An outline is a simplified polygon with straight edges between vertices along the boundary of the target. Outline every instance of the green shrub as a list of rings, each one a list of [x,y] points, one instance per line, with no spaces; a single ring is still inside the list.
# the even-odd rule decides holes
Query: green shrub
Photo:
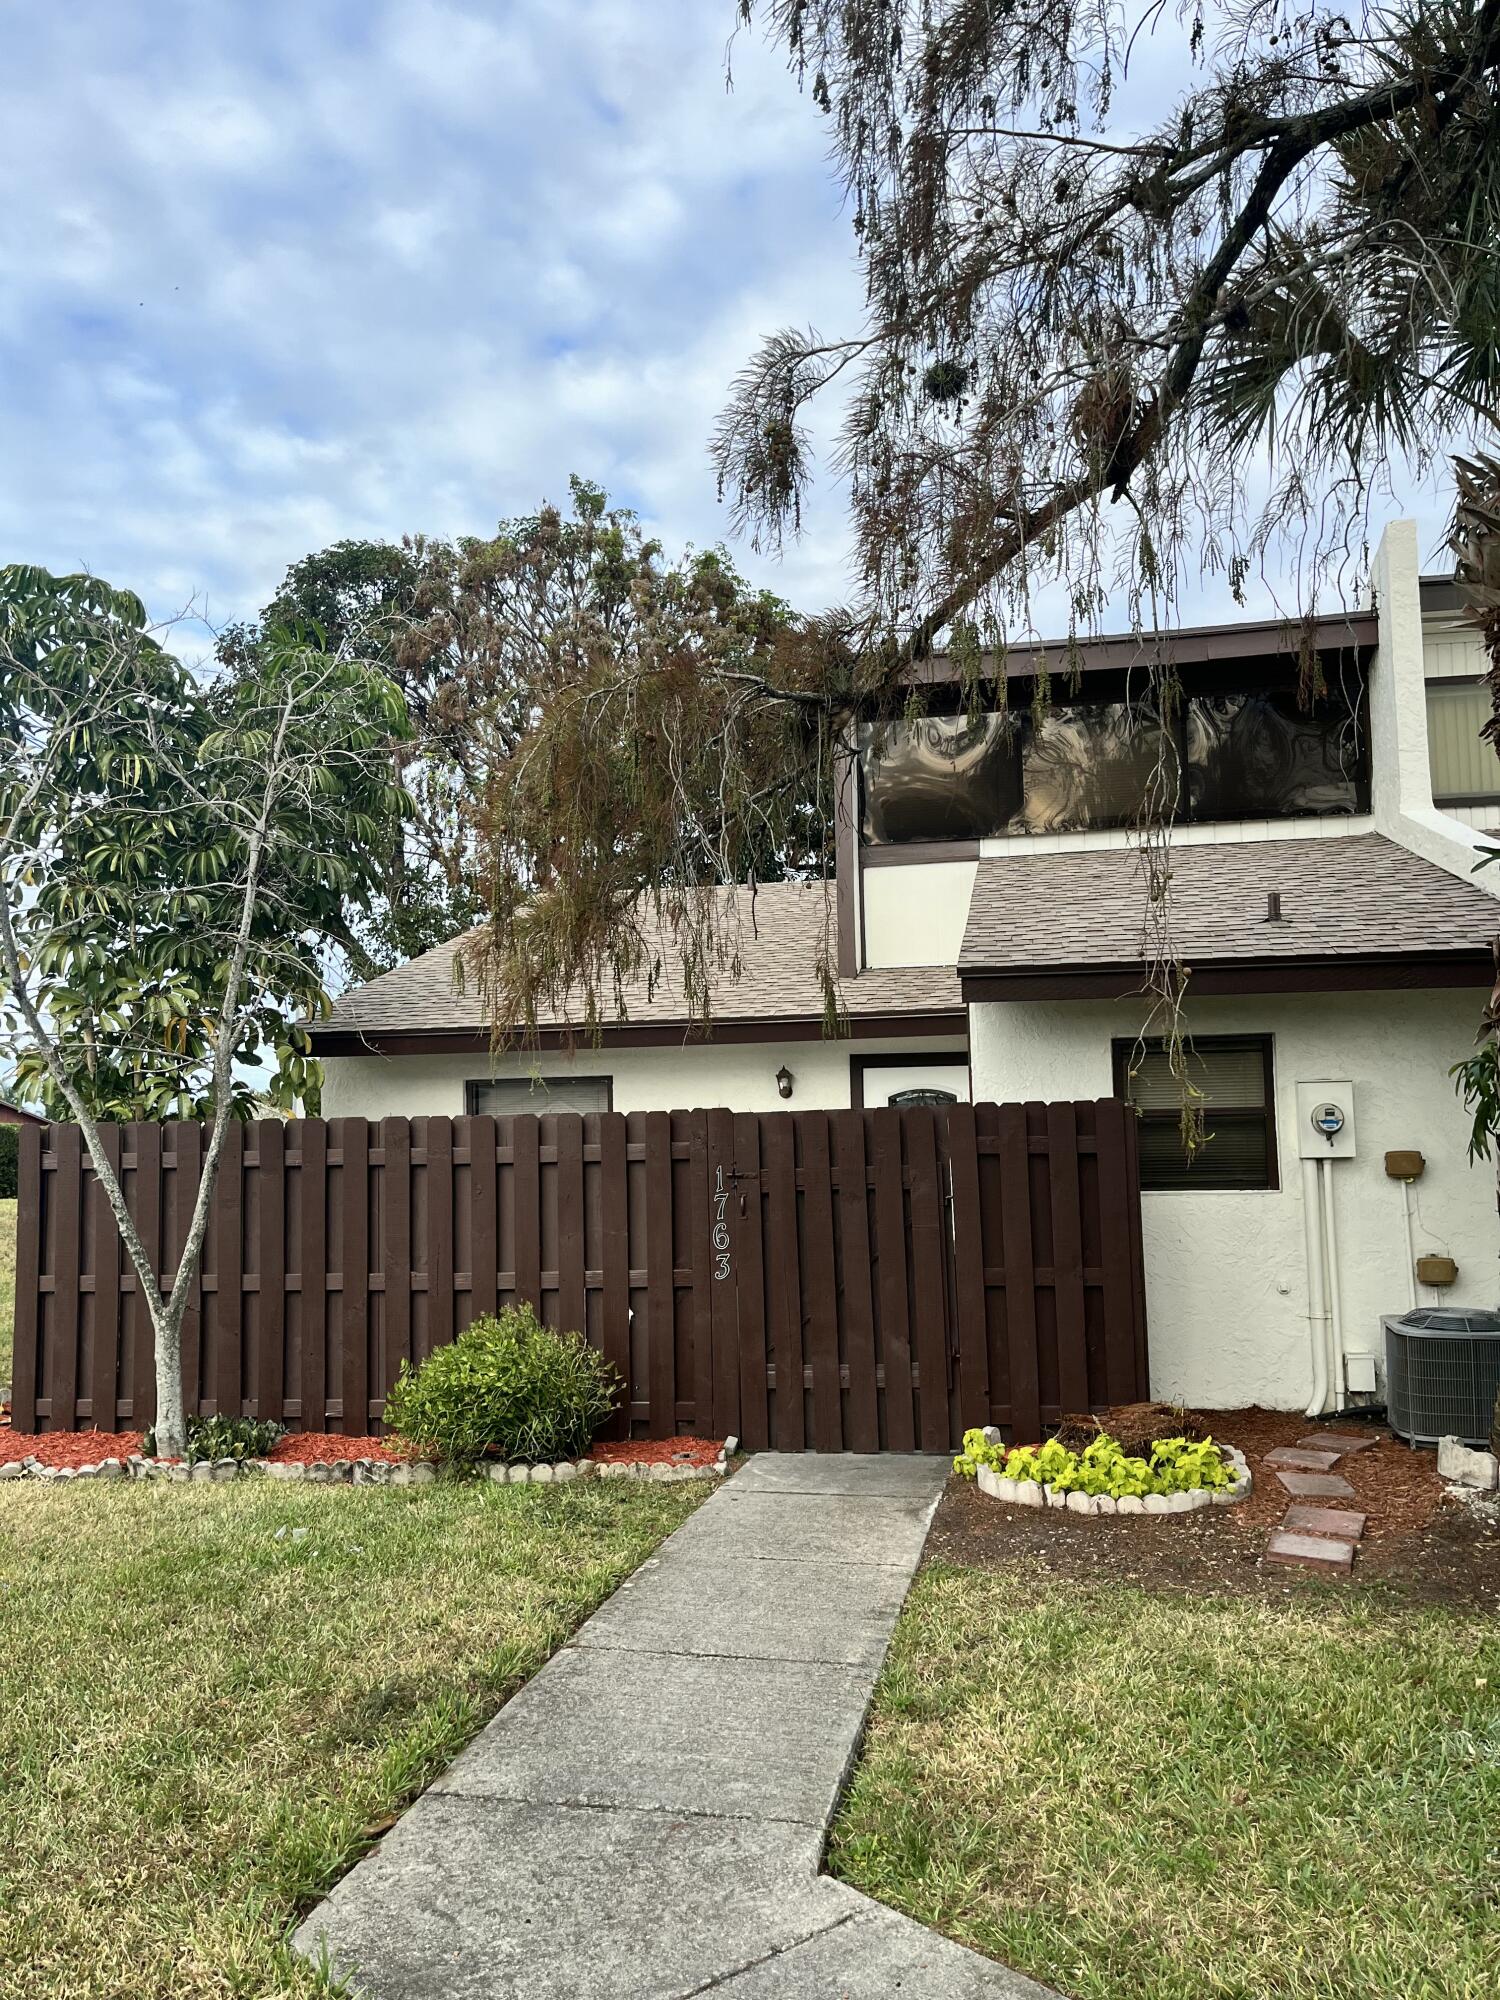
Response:
[[[0,1123],[0,1199],[12,1199],[18,1196],[18,1161],[19,1125],[8,1123]]]
[[[987,1465],[1006,1478],[1038,1482],[1050,1491],[1106,1495],[1112,1498],[1202,1490],[1223,1490],[1234,1483],[1235,1470],[1211,1438],[1193,1442],[1182,1436],[1154,1441],[1148,1458],[1128,1455],[1116,1439],[1102,1432],[1079,1453],[1054,1438],[1039,1446],[1009,1447],[987,1441],[981,1429],[966,1431],[961,1454],[954,1461],[956,1471],[973,1478],[980,1465]]]
[[[260,1458],[266,1456],[285,1433],[285,1426],[273,1420],[260,1420],[249,1417],[216,1416],[209,1418],[190,1415],[186,1421],[186,1459],[189,1464],[204,1460]],[[142,1443],[142,1454],[153,1458],[157,1453],[154,1427],[145,1432]]]
[[[586,1452],[596,1431],[618,1404],[622,1386],[618,1371],[576,1333],[558,1333],[544,1327],[528,1304],[476,1320],[452,1343],[436,1348],[415,1371],[405,1362],[383,1406],[385,1423],[420,1456],[472,1465],[487,1457],[533,1463],[575,1458]]]

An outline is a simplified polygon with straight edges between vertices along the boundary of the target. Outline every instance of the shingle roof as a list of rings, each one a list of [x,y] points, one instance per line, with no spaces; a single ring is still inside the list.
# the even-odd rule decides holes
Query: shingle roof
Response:
[[[743,891],[738,899],[741,971],[736,980],[727,969],[717,983],[712,1012],[717,1021],[766,1022],[821,1019],[824,1003],[815,968],[826,912],[825,890],[820,883],[783,883],[761,886],[753,900]],[[313,1034],[485,1031],[489,1020],[471,979],[460,993],[455,980],[455,962],[463,939],[456,939],[342,996]],[[952,967],[886,969],[864,972],[842,982],[843,1003],[851,1017],[957,1012],[963,1008],[957,977]],[[626,1018],[631,1026],[687,1026],[691,1015],[680,995],[673,950],[663,948],[663,976],[652,996],[643,983],[625,990]],[[567,1016],[560,1014],[541,1026],[563,1026]]]
[[[1176,845],[1169,856],[1172,936],[1186,964],[1476,952],[1500,932],[1500,900],[1376,833],[1328,838]],[[1146,891],[1139,858],[1132,848],[980,861],[960,958],[961,974],[1139,966],[1143,959]],[[1267,921],[1269,893],[1280,893],[1282,922]]]

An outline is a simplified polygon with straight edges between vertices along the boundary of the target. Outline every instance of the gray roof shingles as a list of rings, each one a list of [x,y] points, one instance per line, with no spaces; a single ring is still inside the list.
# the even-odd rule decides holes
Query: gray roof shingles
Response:
[[[1326,838],[1176,845],[1169,854],[1171,927],[1176,949],[1186,963],[1461,953],[1484,950],[1500,929],[1500,900],[1377,833]],[[982,860],[972,897],[959,968],[964,975],[1140,965],[1143,957],[1147,883],[1134,848]],[[1279,892],[1283,922],[1267,921],[1268,895]]]
[[[753,899],[744,891],[737,898],[741,968],[737,979],[727,967],[718,979],[713,1018],[726,1023],[819,1020],[824,1007],[815,965],[825,919],[832,921],[821,882],[762,885]],[[459,992],[454,965],[463,941],[457,938],[342,996],[313,1033],[378,1034],[484,1031],[488,1017],[471,978]],[[854,1017],[962,1012],[958,977],[951,966],[872,970],[842,981],[843,1006]],[[687,1034],[690,1013],[679,995],[673,951],[662,948],[663,976],[652,995],[643,983],[626,990],[624,1025],[682,1026]],[[579,1024],[582,1012],[576,1008],[541,1023],[545,1027]]]

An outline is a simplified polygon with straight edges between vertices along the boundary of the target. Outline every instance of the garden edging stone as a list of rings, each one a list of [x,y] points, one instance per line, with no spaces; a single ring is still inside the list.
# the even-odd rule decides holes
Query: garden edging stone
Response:
[[[1043,1487],[1038,1481],[1011,1479],[982,1463],[976,1470],[978,1488],[988,1496],[1008,1504],[1062,1509],[1086,1518],[1121,1514],[1180,1515],[1214,1505],[1231,1505],[1248,1498],[1254,1483],[1246,1455],[1233,1445],[1221,1447],[1236,1473],[1234,1484],[1222,1490],[1198,1489],[1162,1495],[1128,1496],[1089,1495],[1077,1490],[1062,1492]]]
[[[124,1462],[115,1457],[77,1466],[50,1466],[33,1456],[0,1464],[0,1479],[58,1481],[85,1479],[226,1483],[242,1477],[265,1477],[282,1482],[367,1485],[426,1485],[455,1472],[455,1467],[428,1462],[369,1458],[328,1461],[275,1460],[262,1458],[162,1462],[137,1453]],[[488,1478],[495,1483],[562,1483],[588,1477],[649,1479],[659,1483],[724,1477],[728,1469],[727,1456],[711,1464],[632,1461],[607,1463],[590,1458],[533,1465],[494,1464],[487,1468]]]

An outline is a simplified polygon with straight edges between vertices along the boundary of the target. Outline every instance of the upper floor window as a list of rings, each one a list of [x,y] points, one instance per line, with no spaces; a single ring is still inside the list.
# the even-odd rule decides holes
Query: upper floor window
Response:
[[[1434,800],[1440,806],[1475,806],[1500,802],[1500,755],[1493,744],[1480,736],[1492,713],[1491,693],[1484,682],[1466,678],[1428,682],[1426,691],[1430,767]]]
[[[1351,674],[1305,711],[1292,687],[1201,689],[1183,694],[1165,721],[1148,693],[1130,699],[1056,702],[1037,714],[1025,708],[866,725],[860,735],[864,839],[873,843],[1047,833],[1128,826],[1142,821],[1206,822],[1363,812],[1369,805],[1368,753],[1362,717],[1363,677]]]

